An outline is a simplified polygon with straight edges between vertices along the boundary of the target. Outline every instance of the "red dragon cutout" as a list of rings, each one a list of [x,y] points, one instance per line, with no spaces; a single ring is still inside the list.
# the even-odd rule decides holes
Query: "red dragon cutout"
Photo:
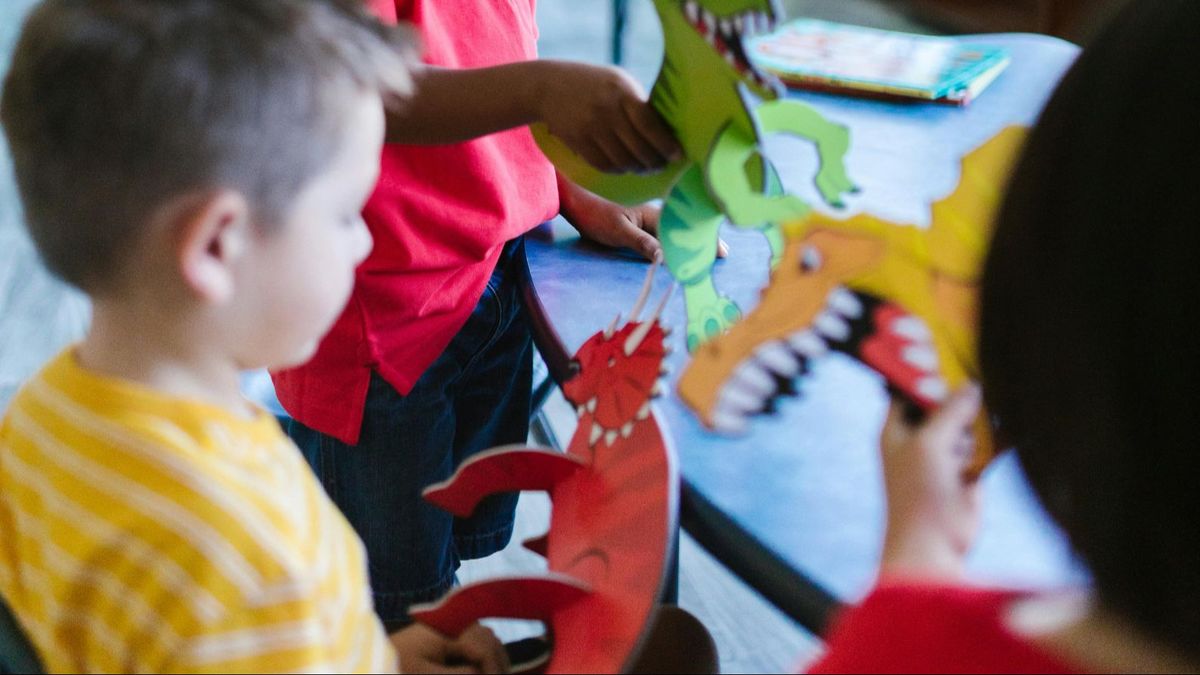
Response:
[[[628,322],[618,329],[619,316],[607,329],[591,337],[577,352],[578,374],[562,386],[565,397],[578,409],[578,427],[565,453],[520,446],[496,447],[465,462],[450,479],[425,489],[426,500],[465,518],[485,496],[520,490],[546,490],[553,504],[548,534],[524,544],[547,559],[549,572],[545,576],[498,578],[459,588],[438,603],[413,609],[413,618],[453,637],[480,618],[502,618],[543,620],[553,643],[547,672],[622,672],[632,663],[654,617],[670,555],[678,500],[678,465],[651,410],[651,399],[660,394],[659,380],[667,350],[659,317],[671,293],[667,294],[647,321],[637,320],[650,294],[656,264],[650,271]]]

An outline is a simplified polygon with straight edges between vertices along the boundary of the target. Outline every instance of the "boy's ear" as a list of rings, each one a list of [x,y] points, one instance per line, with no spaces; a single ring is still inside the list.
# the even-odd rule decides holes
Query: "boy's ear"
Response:
[[[217,305],[222,304],[233,294],[235,278],[234,272],[235,264],[247,247],[252,231],[249,207],[244,197],[236,191],[222,190],[191,200],[178,211],[176,257],[178,268],[187,287],[205,303]]]

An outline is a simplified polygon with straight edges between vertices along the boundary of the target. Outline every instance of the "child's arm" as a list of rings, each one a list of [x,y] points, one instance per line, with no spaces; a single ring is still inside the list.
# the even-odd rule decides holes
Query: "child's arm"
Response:
[[[887,525],[880,576],[900,576],[948,580],[960,580],[964,559],[975,538],[979,514],[977,477],[970,471],[973,449],[971,429],[980,409],[981,399],[978,386],[970,385],[958,391],[940,408],[916,426],[907,421],[903,402],[893,401],[881,437],[882,460],[887,498]]]
[[[649,170],[661,167],[681,152],[671,130],[645,100],[645,94],[633,79],[616,68],[561,61],[539,60],[478,69],[448,69],[419,65],[414,72],[415,93],[388,115],[387,142],[411,144],[434,144],[459,142],[540,121],[577,153],[602,170],[616,172]]]
[[[651,203],[628,207],[605,199],[572,182],[560,173],[558,179],[561,213],[586,239],[611,247],[633,249],[651,261],[661,254],[662,248],[656,237],[661,213],[661,207]],[[724,241],[719,241],[717,257],[721,258],[727,256],[728,248]]]

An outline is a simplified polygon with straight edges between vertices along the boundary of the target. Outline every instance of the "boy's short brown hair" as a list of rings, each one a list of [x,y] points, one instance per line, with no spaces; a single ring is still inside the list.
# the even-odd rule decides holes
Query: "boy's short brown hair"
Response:
[[[0,101],[0,120],[8,137],[29,230],[47,266],[66,281],[91,292],[112,283],[127,251],[156,209],[175,196],[217,188],[235,189],[246,195],[260,223],[278,222],[290,200],[308,179],[314,177],[339,145],[345,102],[355,87],[379,92],[388,100],[409,92],[409,50],[403,32],[380,25],[351,0],[45,0],[26,21]]]

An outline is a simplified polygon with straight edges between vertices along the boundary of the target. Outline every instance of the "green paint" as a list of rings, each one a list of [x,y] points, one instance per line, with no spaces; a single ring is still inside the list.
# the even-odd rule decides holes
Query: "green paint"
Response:
[[[660,235],[668,268],[684,288],[688,313],[688,349],[725,331],[741,315],[737,306],[718,292],[711,279],[720,226],[727,218],[734,226],[761,230],[771,245],[773,265],[784,250],[780,223],[805,217],[812,209],[800,198],[784,193],[774,169],[762,152],[762,141],[768,134],[785,133],[808,139],[817,146],[820,167],[814,181],[823,200],[838,208],[844,194],[855,189],[845,173],[844,158],[850,140],[847,128],[828,121],[808,105],[781,99],[779,82],[754,70],[745,57],[741,35],[750,25],[762,30],[779,16],[773,0],[654,0],[664,32],[665,53],[662,67],[649,100],[674,130],[684,150],[684,158],[651,175],[605,174],[587,164],[541,127],[533,128],[540,147],[564,175],[584,187],[611,200],[630,205],[665,196]],[[763,101],[756,109],[751,98]]]

